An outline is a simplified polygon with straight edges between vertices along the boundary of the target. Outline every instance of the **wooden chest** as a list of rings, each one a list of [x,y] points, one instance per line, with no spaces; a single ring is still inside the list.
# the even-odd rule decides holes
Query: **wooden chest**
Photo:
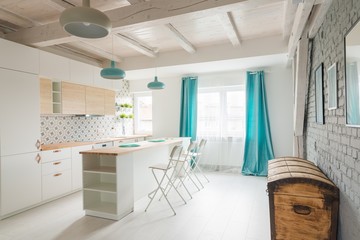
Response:
[[[268,187],[271,227],[271,240],[335,240],[337,233],[337,223],[339,199],[339,192],[337,187],[322,173],[320,169],[308,160],[292,157],[285,157],[269,161],[268,174]]]

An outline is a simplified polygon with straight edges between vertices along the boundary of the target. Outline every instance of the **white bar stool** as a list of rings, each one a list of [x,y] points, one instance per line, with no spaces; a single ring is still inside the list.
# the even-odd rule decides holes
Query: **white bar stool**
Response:
[[[168,198],[167,197],[167,193],[171,190],[169,189],[174,188],[177,193],[184,202],[186,204],[185,200],[177,189],[174,185],[173,182],[174,176],[177,172],[175,169],[179,162],[180,157],[182,152],[182,146],[179,146],[181,145],[173,147],[173,148],[170,155],[169,161],[167,164],[163,163],[156,164],[149,167],[152,171],[154,177],[158,185],[158,187],[154,190],[148,194],[150,200],[145,210],[145,212],[146,212],[156,195],[159,191],[160,189],[161,195],[162,193],[161,197],[164,196],[167,202],[171,208],[175,216],[177,214],[176,213]],[[162,171],[162,174],[163,173],[161,177],[157,177],[155,173],[155,171]],[[166,188],[168,188],[169,185],[170,187],[166,194]],[[166,183],[166,187],[162,186]],[[172,170],[173,169],[172,173],[170,170]]]

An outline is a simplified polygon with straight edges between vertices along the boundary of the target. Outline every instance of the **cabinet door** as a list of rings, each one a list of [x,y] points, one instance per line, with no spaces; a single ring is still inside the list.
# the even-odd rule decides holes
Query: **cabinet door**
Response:
[[[39,50],[34,48],[23,45],[10,41],[0,38],[0,47],[1,51],[0,58],[0,67],[16,70],[29,73],[38,74],[39,72]]]
[[[93,85],[93,66],[91,65],[76,61],[72,60],[70,60],[70,81],[76,83],[86,85]]]
[[[36,75],[4,69],[0,69],[0,74],[1,78],[0,85],[0,129],[1,127],[0,136],[1,148],[0,152],[2,156],[39,151],[40,145],[40,96],[38,75]]]
[[[42,78],[40,78],[40,113],[43,114],[51,114],[53,113],[52,96],[52,81],[48,79]]]
[[[73,147],[72,150],[72,190],[74,190],[81,189],[83,185],[82,168],[83,164],[82,163],[82,154],[79,154],[79,152],[84,151],[90,150],[92,149],[92,145],[87,145],[85,146]]]
[[[104,108],[105,107],[104,111],[105,115],[115,115],[115,92],[110,90],[104,90],[105,98],[104,100],[105,102]]]
[[[1,215],[5,215],[41,202],[41,166],[39,156],[37,152],[34,153],[31,153],[1,157],[1,195]]]
[[[65,80],[69,81],[70,79],[70,60],[67,58],[43,51],[40,51],[40,76],[43,76],[49,78],[53,80]]]
[[[105,104],[104,97],[104,89],[93,87],[86,86],[86,114],[100,115],[104,115],[104,108]]]
[[[102,68],[96,67],[94,65],[93,70],[93,72],[94,86],[97,87],[109,89],[113,89],[113,84],[114,80],[102,78],[101,76],[101,72]]]
[[[62,82],[62,113],[65,114],[85,114],[85,99],[86,87],[82,85],[64,82]]]

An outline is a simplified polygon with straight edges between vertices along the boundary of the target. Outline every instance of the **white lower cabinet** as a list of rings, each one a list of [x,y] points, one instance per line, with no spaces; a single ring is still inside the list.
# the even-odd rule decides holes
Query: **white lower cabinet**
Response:
[[[82,168],[83,164],[82,163],[82,154],[79,154],[79,152],[90,150],[92,149],[92,145],[87,145],[83,146],[73,147],[71,150],[72,162],[71,160],[72,172],[72,190],[79,190],[82,188],[83,184],[83,179]]]
[[[83,161],[84,168],[83,169],[83,191],[84,209],[87,215],[117,220],[122,218],[133,211],[134,205],[133,180],[133,161],[132,154],[126,154],[118,156],[90,154],[84,154]]]
[[[58,171],[57,172],[47,175],[43,175],[42,178],[42,196],[43,200],[47,200],[53,198],[63,195],[71,191],[71,169],[66,169],[68,170]]]
[[[40,156],[38,152],[22,154],[1,157],[1,207],[1,216],[9,214],[42,202],[41,201],[41,171]]]
[[[71,149],[58,149],[54,150],[44,151],[42,153],[41,167],[42,185],[42,200],[45,201],[65,194],[71,192],[72,179],[71,158]]]

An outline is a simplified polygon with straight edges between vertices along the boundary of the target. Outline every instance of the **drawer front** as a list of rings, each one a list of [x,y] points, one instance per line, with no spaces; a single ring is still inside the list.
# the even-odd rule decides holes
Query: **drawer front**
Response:
[[[44,151],[41,152],[41,159],[42,163],[50,162],[63,159],[71,158],[71,148],[66,148],[62,149],[59,149]]]
[[[42,175],[48,175],[54,173],[60,172],[66,170],[71,169],[71,159],[64,159],[60,160],[51,162],[43,163],[42,166]]]
[[[47,200],[67,193],[71,191],[71,170],[66,170],[64,171],[50,174],[42,177],[42,200]]]

